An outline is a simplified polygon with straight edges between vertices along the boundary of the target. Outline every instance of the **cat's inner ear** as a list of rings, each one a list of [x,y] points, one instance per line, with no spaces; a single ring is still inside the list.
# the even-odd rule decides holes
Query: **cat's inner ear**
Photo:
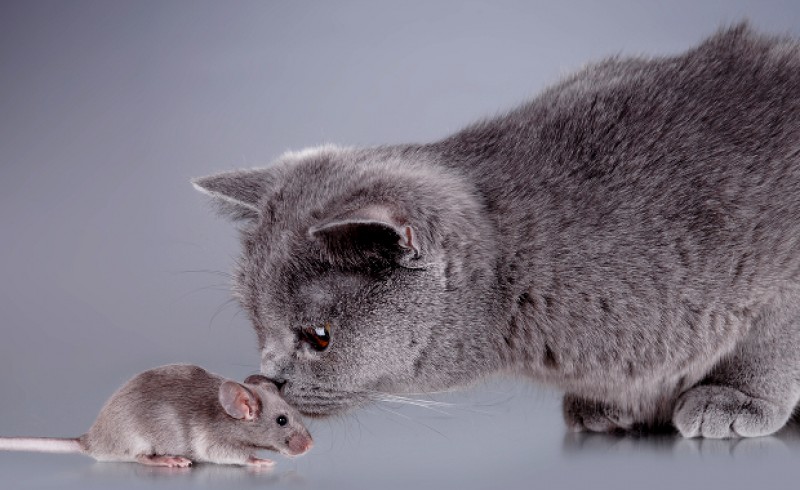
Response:
[[[196,189],[211,196],[220,213],[229,217],[234,220],[257,219],[260,213],[258,203],[263,196],[272,188],[275,179],[270,169],[252,169],[227,172],[196,178],[191,181]]]
[[[421,255],[419,237],[413,225],[395,215],[387,205],[371,205],[324,221],[309,228],[308,233],[311,238],[318,240],[331,252],[334,257],[346,262],[368,259],[379,260],[390,260],[402,266],[410,268],[420,268],[418,260]]]

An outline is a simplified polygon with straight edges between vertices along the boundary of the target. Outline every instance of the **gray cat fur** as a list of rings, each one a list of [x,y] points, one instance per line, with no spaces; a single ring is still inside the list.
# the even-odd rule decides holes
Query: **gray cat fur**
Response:
[[[363,405],[388,393],[422,392],[463,386],[494,373],[522,374],[566,390],[563,415],[573,430],[606,431],[675,425],[684,436],[728,437],[768,435],[783,427],[800,399],[800,46],[794,38],[759,35],[744,24],[725,29],[682,55],[653,58],[612,58],[589,66],[548,89],[528,103],[500,117],[480,122],[435,143],[361,149],[325,147],[286,154],[268,168],[227,172],[194,180],[196,187],[214,197],[222,211],[240,222],[243,250],[234,289],[256,328],[264,374],[284,382],[283,395],[308,415],[328,415]],[[331,323],[331,347],[319,353],[302,340],[302,328]],[[411,254],[405,228],[413,230]]]

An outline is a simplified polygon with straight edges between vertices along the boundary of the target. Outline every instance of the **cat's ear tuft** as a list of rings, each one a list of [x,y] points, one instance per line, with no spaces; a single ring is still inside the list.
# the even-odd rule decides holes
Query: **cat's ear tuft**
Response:
[[[389,206],[382,205],[371,205],[324,221],[308,229],[308,236],[322,243],[334,259],[345,263],[369,260],[376,262],[389,260],[405,268],[424,268],[420,259],[422,254],[418,234],[413,225],[396,215]]]
[[[196,189],[212,197],[220,213],[234,220],[248,220],[257,219],[260,213],[258,205],[259,201],[274,185],[275,178],[270,169],[251,169],[225,172],[193,179],[191,182]]]

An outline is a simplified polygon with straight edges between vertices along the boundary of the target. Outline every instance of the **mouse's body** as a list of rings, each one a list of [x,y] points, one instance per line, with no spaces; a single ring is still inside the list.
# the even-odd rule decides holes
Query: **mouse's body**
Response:
[[[262,449],[275,450],[287,455],[303,455],[312,445],[312,440],[297,411],[281,398],[275,385],[261,376],[251,376],[242,384],[226,379],[193,365],[168,365],[146,371],[132,378],[108,400],[87,433],[74,439],[30,438],[0,438],[0,449],[54,452],[81,452],[101,461],[135,461],[145,464],[167,466],[189,466],[193,461],[245,465],[271,465],[272,461],[255,458],[255,452]]]

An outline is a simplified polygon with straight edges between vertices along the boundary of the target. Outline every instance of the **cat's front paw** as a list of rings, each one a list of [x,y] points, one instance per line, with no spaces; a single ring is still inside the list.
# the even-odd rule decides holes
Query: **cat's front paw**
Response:
[[[576,395],[566,394],[563,399],[563,413],[566,425],[573,432],[608,432],[629,431],[633,426],[633,417],[617,408],[604,403],[585,399]]]
[[[741,437],[754,437],[772,434],[784,426],[791,414],[791,409],[785,409],[774,403],[761,398],[752,397],[734,388],[721,385],[701,385],[690,389],[680,396],[673,412],[673,422],[675,426],[684,437],[726,438]]]

